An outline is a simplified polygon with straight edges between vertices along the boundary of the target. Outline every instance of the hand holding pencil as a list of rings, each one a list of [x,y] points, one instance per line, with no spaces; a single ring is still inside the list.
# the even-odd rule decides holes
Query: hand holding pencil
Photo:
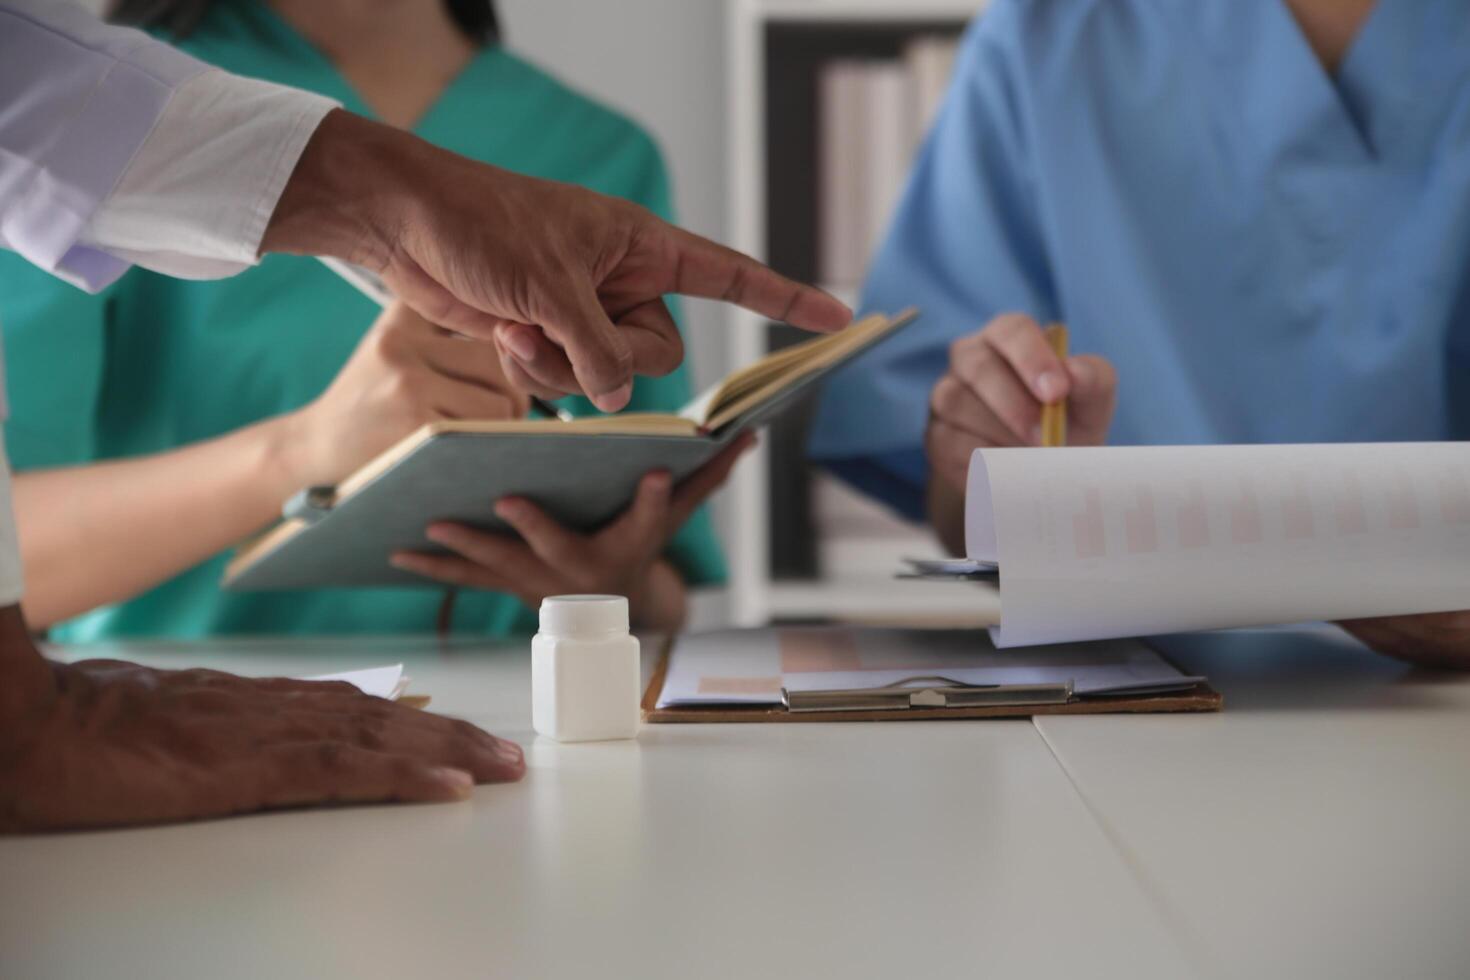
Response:
[[[926,447],[933,475],[962,490],[974,448],[1052,445],[1100,445],[1105,441],[1115,404],[1117,378],[1111,363],[1095,355],[1068,355],[1064,327],[1047,333],[1035,319],[1019,312],[997,316],[981,330],[952,344],[948,371],[932,389]]]
[[[1041,416],[1041,442],[1043,447],[1051,448],[1064,447],[1067,443],[1067,398],[1058,398],[1043,405]],[[1044,331],[1044,336],[1058,361],[1065,364],[1068,354],[1068,332],[1064,323],[1051,323]]]

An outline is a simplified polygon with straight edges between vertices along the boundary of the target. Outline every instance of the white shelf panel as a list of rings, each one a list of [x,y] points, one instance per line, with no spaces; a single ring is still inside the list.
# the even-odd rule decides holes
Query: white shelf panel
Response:
[[[963,26],[984,8],[985,0],[726,0],[727,139],[729,150],[727,243],[759,259],[767,258],[766,116],[766,29],[772,25],[896,28],[915,23]],[[733,474],[722,507],[730,577],[725,611],[735,625],[760,625],[775,615],[851,619],[974,618],[978,605],[960,589],[953,591],[943,587],[905,589],[901,583],[877,579],[857,586],[846,580],[798,586],[777,585],[769,580],[770,503],[767,490],[768,459],[764,447],[741,464]],[[728,313],[724,352],[729,367],[747,364],[766,353],[767,335],[762,317],[733,309]],[[848,559],[892,565],[886,553],[874,557],[849,555],[838,548],[839,564]],[[852,305],[856,299],[856,289],[837,290],[837,296]]]

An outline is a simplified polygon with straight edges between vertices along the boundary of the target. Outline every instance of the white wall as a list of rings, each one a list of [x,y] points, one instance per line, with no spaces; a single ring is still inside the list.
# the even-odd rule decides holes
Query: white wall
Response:
[[[682,224],[703,235],[722,240],[724,233],[725,142],[724,99],[724,3],[720,0],[498,0],[510,47],[568,82],[636,119],[654,134],[665,154],[673,176],[677,213]],[[696,386],[701,388],[725,374],[723,351],[717,337],[725,321],[710,303],[688,303],[687,331]]]

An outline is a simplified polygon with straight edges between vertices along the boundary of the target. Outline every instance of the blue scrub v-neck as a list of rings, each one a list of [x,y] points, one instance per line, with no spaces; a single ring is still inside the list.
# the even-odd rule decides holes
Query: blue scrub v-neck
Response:
[[[1066,3],[996,0],[968,31],[950,90],[869,273],[861,305],[866,309],[922,308],[921,322],[832,380],[813,428],[812,453],[910,514],[921,515],[926,471],[921,445],[929,390],[946,368],[948,344],[1010,309],[1069,322],[1074,349],[1107,356],[1120,371],[1119,407],[1109,440],[1121,444],[1470,438],[1470,416],[1461,402],[1470,374],[1470,9],[1460,0],[1379,0],[1334,74],[1327,74],[1283,0],[1082,0]]]

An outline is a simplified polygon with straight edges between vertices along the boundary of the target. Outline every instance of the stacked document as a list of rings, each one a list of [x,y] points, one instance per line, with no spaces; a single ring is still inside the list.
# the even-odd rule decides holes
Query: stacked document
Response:
[[[793,704],[793,695],[917,687],[954,688],[1010,688],[1054,685],[1064,689],[1059,699],[1148,694],[1194,688],[1203,678],[1186,675],[1138,641],[1073,644],[1013,651],[998,651],[983,631],[825,627],[793,627],[772,629],[724,630],[680,636],[674,645],[656,708],[720,705]]]
[[[430,702],[429,696],[407,694],[412,679],[405,673],[403,663],[391,665],[308,677],[303,679],[319,681],[341,681],[352,684],[365,694],[401,703],[409,707],[425,708]]]
[[[396,701],[406,693],[411,679],[405,674],[403,664],[399,664],[313,676],[303,679],[318,681],[340,681],[352,684],[365,694]]]
[[[916,570],[927,578],[993,569],[1000,593],[1001,621],[991,632],[999,647],[1187,631],[1470,609],[1470,443],[1406,443],[1326,445],[1126,447],[978,450],[972,457],[967,486],[966,549],[971,565]]]

